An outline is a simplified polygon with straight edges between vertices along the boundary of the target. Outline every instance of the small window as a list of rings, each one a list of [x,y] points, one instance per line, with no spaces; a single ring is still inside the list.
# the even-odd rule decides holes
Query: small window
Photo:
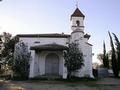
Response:
[[[40,41],[36,41],[33,43],[37,44],[41,42]]]
[[[80,26],[80,23],[77,19],[76,24],[78,26]]]

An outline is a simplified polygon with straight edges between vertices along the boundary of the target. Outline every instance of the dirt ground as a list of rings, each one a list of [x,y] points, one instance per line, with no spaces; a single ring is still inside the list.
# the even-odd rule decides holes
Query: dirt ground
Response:
[[[120,79],[110,78],[103,78],[105,79],[101,79],[96,81],[87,81],[81,82],[83,81],[77,82],[72,82],[71,84],[71,82],[51,81],[8,81],[0,80],[0,90],[120,90]]]

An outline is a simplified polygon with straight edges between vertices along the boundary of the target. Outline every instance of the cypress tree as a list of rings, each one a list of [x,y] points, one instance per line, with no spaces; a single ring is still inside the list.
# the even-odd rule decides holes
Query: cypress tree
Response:
[[[113,35],[115,39],[116,50],[117,56],[118,68],[120,72],[120,42],[117,36],[113,33]]]
[[[109,65],[108,54],[106,54],[106,49],[105,42],[103,42],[103,64],[105,68],[109,68]]]
[[[119,72],[117,63],[116,54],[113,42],[112,37],[109,31],[108,32],[110,39],[110,43],[112,51],[112,58],[111,56],[112,66],[113,72],[115,77],[118,77]]]

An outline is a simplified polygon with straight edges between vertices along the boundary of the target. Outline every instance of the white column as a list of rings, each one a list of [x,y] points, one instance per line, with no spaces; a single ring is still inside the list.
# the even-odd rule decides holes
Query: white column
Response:
[[[35,51],[32,51],[31,54],[32,57],[30,63],[30,69],[29,74],[29,78],[33,78],[34,76],[34,70],[35,58]]]
[[[64,65],[65,61],[63,57],[63,74],[62,78],[65,79],[67,78],[67,69]]]

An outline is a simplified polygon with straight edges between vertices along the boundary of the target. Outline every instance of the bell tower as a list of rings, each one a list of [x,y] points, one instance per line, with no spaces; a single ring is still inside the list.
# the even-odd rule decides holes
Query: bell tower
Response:
[[[87,77],[85,76],[89,77],[93,77],[92,70],[92,54],[93,56],[92,51],[92,46],[88,41],[90,37],[90,35],[86,34],[85,35],[84,28],[84,21],[85,17],[83,13],[82,13],[78,7],[78,5],[75,10],[71,16],[71,20],[70,18],[71,24],[71,30],[72,30],[70,39],[70,43],[73,42],[77,43],[78,45],[78,49],[83,53],[84,65],[81,70],[78,70],[78,73],[77,71],[75,76],[82,77],[84,76]]]
[[[84,14],[80,11],[78,7],[77,7],[73,14],[71,16],[71,20],[70,18],[71,23],[71,27],[72,33],[71,32],[72,38],[72,39],[76,39],[75,40],[78,38],[84,37],[84,18],[85,18]]]

